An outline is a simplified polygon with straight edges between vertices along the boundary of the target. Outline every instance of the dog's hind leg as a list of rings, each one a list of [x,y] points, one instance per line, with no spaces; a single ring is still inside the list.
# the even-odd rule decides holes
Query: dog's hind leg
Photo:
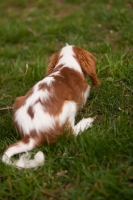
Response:
[[[10,165],[17,166],[15,167],[28,168],[33,168],[39,166],[37,165],[42,165],[43,162],[44,164],[44,156],[42,152],[38,152],[34,157],[34,159],[30,160],[30,158],[31,157],[22,155],[19,159],[19,160],[13,162],[11,159],[12,156],[17,154],[29,151],[36,147],[36,144],[34,139],[28,136],[26,136],[21,140],[13,144],[6,149],[2,157],[2,161],[7,164]]]

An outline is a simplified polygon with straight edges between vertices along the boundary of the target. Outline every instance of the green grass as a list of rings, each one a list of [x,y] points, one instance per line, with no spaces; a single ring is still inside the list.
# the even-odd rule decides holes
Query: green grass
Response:
[[[121,200],[128,200],[133,198],[133,93],[133,4],[131,0],[94,0],[88,0],[84,1],[80,0],[44,0],[33,1],[31,0],[5,0],[0,2],[0,108],[13,105],[14,100],[17,96],[24,95],[29,88],[39,80],[45,76],[45,71],[49,56],[64,46],[66,42],[86,49],[93,53],[97,59],[97,72],[102,85],[98,88],[92,90],[85,107],[79,113],[77,117],[77,121],[84,117],[92,116],[97,114],[98,117],[92,128],[86,131],[75,139],[72,135],[67,141],[63,135],[53,146],[42,146],[37,149],[33,150],[33,154],[39,150],[43,151],[46,157],[46,162],[44,166],[34,170],[19,170],[5,165],[0,161],[0,200],[27,200],[31,199],[36,200],[54,199],[67,200],[107,200]],[[19,136],[17,136],[12,124],[12,110],[0,110],[0,157],[7,146],[18,140]],[[28,65],[28,72],[26,72],[26,65]]]

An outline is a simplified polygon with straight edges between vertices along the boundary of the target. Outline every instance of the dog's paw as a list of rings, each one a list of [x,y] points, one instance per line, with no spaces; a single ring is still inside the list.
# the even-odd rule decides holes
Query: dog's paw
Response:
[[[80,127],[81,131],[83,131],[91,127],[94,120],[94,118],[90,118],[92,117],[88,118],[84,118],[80,121],[81,123],[80,122]]]
[[[82,132],[87,129],[91,127],[93,122],[96,118],[96,116],[94,117],[84,118],[74,127],[74,131],[75,135],[77,135],[81,132]]]
[[[34,158],[36,163],[41,166],[42,165],[44,164],[45,157],[43,153],[44,152],[39,151],[35,154]]]

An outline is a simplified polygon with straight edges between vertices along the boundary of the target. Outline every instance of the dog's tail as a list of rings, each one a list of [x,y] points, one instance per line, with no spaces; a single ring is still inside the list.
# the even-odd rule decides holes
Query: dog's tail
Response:
[[[35,168],[44,164],[45,157],[44,156],[43,152],[40,151],[35,154],[34,159],[30,159],[30,155],[29,155],[28,151],[29,151],[36,147],[35,142],[32,138],[25,138],[8,147],[5,151],[2,157],[2,162],[3,162],[8,165],[12,165],[18,168]],[[18,160],[13,161],[11,158],[12,156],[23,152],[27,152],[27,153],[21,155]]]

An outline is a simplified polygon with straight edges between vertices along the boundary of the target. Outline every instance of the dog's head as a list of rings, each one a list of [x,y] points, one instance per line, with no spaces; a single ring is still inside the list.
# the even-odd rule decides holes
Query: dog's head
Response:
[[[67,46],[63,48],[63,52],[65,49],[67,53],[68,52],[70,47],[72,54],[72,55],[76,60],[79,64],[84,74],[89,76],[92,82],[92,86],[97,86],[101,83],[100,82],[97,76],[96,72],[96,68],[95,63],[96,59],[92,54],[85,50],[81,48],[74,46],[65,45]],[[46,75],[48,75],[52,73],[56,65],[57,67],[59,60],[62,56],[61,54],[62,50],[52,55],[50,58],[48,66],[46,73]]]

